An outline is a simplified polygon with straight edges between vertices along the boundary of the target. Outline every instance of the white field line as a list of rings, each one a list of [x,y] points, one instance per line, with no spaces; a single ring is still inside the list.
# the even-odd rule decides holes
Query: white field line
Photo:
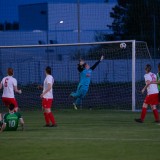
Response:
[[[0,140],[15,140],[19,139],[23,140],[27,139],[26,140],[34,139],[33,140],[35,139],[36,141],[37,139],[44,140],[88,140],[95,141],[99,140],[104,141],[133,141],[137,142],[135,141],[142,142],[148,141],[153,142],[159,142],[160,140],[160,139],[148,139],[146,138],[142,139],[138,138],[140,139],[136,138],[97,138],[99,137],[91,138],[85,138],[81,137],[71,138],[55,137],[40,137],[42,136],[31,137],[27,136],[29,137],[20,137],[16,136],[18,137],[13,136],[15,137],[11,137],[5,136],[7,137],[0,137]]]

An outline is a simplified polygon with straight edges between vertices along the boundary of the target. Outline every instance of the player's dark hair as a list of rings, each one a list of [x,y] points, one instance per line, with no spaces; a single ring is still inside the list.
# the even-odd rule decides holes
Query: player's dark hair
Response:
[[[9,110],[11,111],[14,110],[15,107],[14,104],[11,103],[9,106]]]
[[[160,62],[158,65],[158,68],[160,68]]]
[[[47,74],[51,75],[51,67],[47,66],[45,70]]]
[[[149,64],[147,64],[145,68],[146,71],[149,72],[151,71],[151,65]]]
[[[84,69],[87,63],[84,63],[83,66]]]
[[[13,74],[13,69],[12,68],[8,68],[7,70],[7,74],[10,76],[14,75]]]

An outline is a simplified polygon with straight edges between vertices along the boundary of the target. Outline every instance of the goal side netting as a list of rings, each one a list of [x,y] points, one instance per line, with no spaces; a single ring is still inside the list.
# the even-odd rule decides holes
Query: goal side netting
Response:
[[[82,102],[82,108],[87,109],[99,109],[122,110],[135,110],[140,108],[143,101],[143,95],[139,94],[140,91],[144,85],[144,67],[147,63],[151,63],[151,57],[145,42],[138,42],[129,40],[131,41],[96,42],[92,43],[64,44],[36,45],[24,46],[0,46],[0,77],[1,79],[6,76],[8,67],[12,67],[14,70],[14,76],[18,82],[18,88],[21,88],[23,93],[21,95],[15,94],[20,109],[31,110],[41,109],[41,102],[40,95],[42,91],[37,88],[38,85],[42,85],[46,74],[44,73],[46,66],[50,66],[52,69],[52,74],[55,80],[53,88],[54,94],[54,108],[59,109],[71,109],[72,107],[73,99],[69,96],[71,92],[76,91],[79,80],[79,73],[77,69],[77,64],[79,63],[79,59],[84,59],[91,67],[103,54],[105,58],[93,72],[90,85],[89,90]],[[127,46],[120,46],[121,43],[125,43]],[[4,108],[2,103],[0,100],[2,110]],[[1,94],[2,96],[2,89]]]

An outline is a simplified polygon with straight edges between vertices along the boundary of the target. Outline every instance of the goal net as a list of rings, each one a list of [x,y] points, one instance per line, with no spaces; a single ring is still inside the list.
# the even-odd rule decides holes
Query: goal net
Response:
[[[142,106],[143,96],[139,93],[144,85],[144,67],[147,63],[151,63],[150,55],[148,51],[147,45],[145,42],[125,41],[115,41],[113,42],[101,42],[89,43],[67,44],[34,45],[30,46],[0,46],[0,73],[1,79],[6,75],[7,67],[12,67],[14,70],[14,76],[18,82],[18,88],[22,89],[22,94],[20,95],[16,94],[16,98],[21,109],[29,110],[34,109],[32,110],[41,109],[41,102],[40,95],[42,91],[37,88],[38,85],[42,85],[45,77],[45,70],[46,66],[50,66],[52,69],[52,74],[55,80],[55,83],[53,87],[54,93],[54,108],[59,109],[71,109],[72,107],[73,99],[69,96],[71,92],[76,91],[79,81],[79,74],[77,67],[80,58],[84,59],[91,67],[103,54],[105,58],[93,72],[91,79],[91,83],[87,94],[82,103],[82,108],[87,109],[99,109],[122,110],[135,110]],[[120,43],[125,43],[127,47],[120,47]]]

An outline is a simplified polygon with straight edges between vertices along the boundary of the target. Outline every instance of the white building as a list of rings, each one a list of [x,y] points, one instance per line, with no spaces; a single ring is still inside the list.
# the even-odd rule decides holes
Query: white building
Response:
[[[78,29],[78,12],[80,17],[79,20],[81,30],[105,30],[107,29],[106,24],[111,24],[112,20],[110,17],[110,13],[112,8],[113,8],[113,3],[83,3],[79,5],[79,10],[76,3],[51,4],[49,3],[41,3],[37,4],[23,5],[19,6],[19,15],[20,29],[23,30],[45,30],[54,31],[57,27],[57,30],[70,30],[74,31]],[[63,20],[64,21],[63,25],[59,25],[59,21]]]
[[[52,43],[73,43],[78,42],[78,34],[80,37],[80,42],[91,42],[95,41],[95,36],[96,32],[105,32],[111,33],[111,32],[106,25],[112,23],[112,18],[110,18],[110,13],[112,9],[115,4],[113,3],[84,3],[80,4],[79,8],[80,8],[78,13],[78,7],[76,3],[55,3],[57,4],[49,3],[37,3],[39,4],[20,5],[18,9],[19,11],[19,18],[20,30],[17,32],[0,32],[0,45],[6,45],[29,44]],[[63,21],[63,24],[58,22]],[[79,25],[79,31],[78,28],[78,23]],[[79,19],[78,17],[79,14]]]

